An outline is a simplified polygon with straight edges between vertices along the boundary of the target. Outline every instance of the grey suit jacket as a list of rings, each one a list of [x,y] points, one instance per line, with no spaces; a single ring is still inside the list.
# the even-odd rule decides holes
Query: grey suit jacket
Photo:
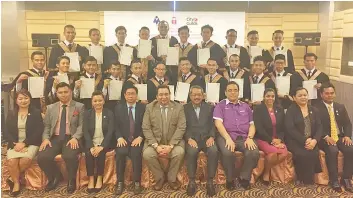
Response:
[[[71,134],[73,138],[75,138],[79,140],[83,136],[82,125],[83,127],[84,108],[84,104],[71,100],[69,107],[68,118],[70,121],[70,134]],[[50,139],[55,133],[56,126],[59,118],[60,105],[60,101],[55,103],[47,106],[47,109],[44,120],[44,132],[42,138],[43,140],[48,139]]]
[[[145,142],[144,149],[151,145],[155,143],[161,144],[162,136],[163,130],[162,123],[161,110],[160,105],[158,101],[154,101],[146,106],[146,110],[144,115],[142,127],[145,138]],[[167,135],[167,140],[169,145],[178,145],[184,147],[185,145],[183,138],[185,132],[186,126],[186,122],[185,118],[184,109],[182,105],[171,100],[169,106],[168,104],[167,121],[168,130]]]

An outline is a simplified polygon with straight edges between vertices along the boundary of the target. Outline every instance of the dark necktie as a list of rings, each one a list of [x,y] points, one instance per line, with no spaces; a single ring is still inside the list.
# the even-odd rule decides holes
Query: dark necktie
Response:
[[[68,47],[71,52],[72,49],[72,44],[69,44]]]
[[[59,138],[60,140],[64,140],[65,139],[66,129],[66,109],[67,105],[62,105],[62,109],[60,123]]]
[[[134,130],[135,120],[134,122],[132,111],[133,106],[129,106],[129,122],[130,130],[129,141],[131,142],[133,140]]]
[[[231,78],[233,78],[234,80],[235,76],[234,73],[232,73]]]
[[[213,78],[212,77],[210,74],[210,81],[208,82],[212,83]]]
[[[253,81],[256,85],[258,82],[258,76],[254,76]]]
[[[122,47],[124,45],[122,44],[118,45]]]
[[[311,76],[311,71],[308,71],[308,75],[307,76],[309,80]]]
[[[43,76],[43,72],[42,71],[38,71],[39,76],[42,77]]]
[[[163,83],[163,82],[164,81],[160,80],[158,81],[161,86]]]
[[[278,73],[277,76],[281,77],[280,76],[282,75]]]
[[[182,78],[182,82],[185,82],[186,80],[186,75],[183,75]]]
[[[206,43],[205,41],[202,45],[202,48],[205,48],[206,47]]]
[[[233,46],[230,46],[230,48],[233,48]]]
[[[162,35],[162,39],[165,39],[164,35],[163,37]]]
[[[94,76],[90,76],[91,79],[95,77]]]
[[[280,48],[277,48],[277,50],[280,50]]]

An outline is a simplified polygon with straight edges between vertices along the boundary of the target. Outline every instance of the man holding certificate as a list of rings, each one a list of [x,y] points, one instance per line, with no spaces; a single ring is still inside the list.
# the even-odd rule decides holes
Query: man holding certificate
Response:
[[[152,78],[147,81],[148,98],[148,102],[151,102],[155,100],[156,99],[157,91],[157,87],[160,85],[171,85],[171,83],[166,75],[166,67],[164,63],[163,62],[159,62],[154,69],[155,75],[156,73],[155,77]]]
[[[203,76],[207,74],[206,67],[207,69],[207,60],[211,57],[217,61],[217,65],[219,65],[221,73],[222,72],[223,72],[225,67],[223,59],[226,57],[226,53],[223,50],[221,46],[211,40],[211,37],[213,32],[213,28],[209,25],[206,25],[201,27],[202,42],[195,44],[188,54],[188,57],[192,64],[194,68],[199,74]],[[207,50],[201,50],[203,49],[209,49]]]
[[[223,76],[218,73],[217,74],[218,65],[216,59],[212,58],[208,58],[210,59],[207,62],[207,69],[209,74],[208,74],[204,77],[205,83],[205,88],[207,93],[212,95],[219,94],[219,99],[217,102],[226,98],[225,91],[227,83],[227,81]],[[219,90],[215,92],[215,90],[211,90],[207,84],[218,83],[219,85]],[[215,103],[213,100],[212,103]]]
[[[255,30],[253,30],[249,32],[248,31],[247,38],[249,45],[246,46],[246,48],[250,57],[250,65],[254,64],[254,58],[258,56],[263,56],[263,60],[264,58],[266,68],[264,69],[267,69],[267,67],[273,60],[268,50],[263,49],[262,47],[258,46],[259,36],[258,32]]]
[[[283,54],[279,54],[275,56],[274,64],[275,66],[275,71],[269,73],[270,76],[273,81],[274,82],[275,82],[278,94],[278,101],[284,109],[288,109],[288,107],[292,104],[293,98],[289,95],[290,85],[290,79],[292,74],[285,71],[286,59],[284,55]]]
[[[216,140],[219,149],[221,154],[221,161],[225,170],[226,180],[226,189],[233,190],[235,186],[234,178],[235,160],[235,149],[243,153],[244,157],[244,162],[241,168],[239,183],[245,189],[250,189],[250,182],[252,171],[257,165],[259,158],[259,152],[256,143],[253,139],[255,134],[255,126],[253,120],[253,114],[251,109],[248,104],[247,104],[238,100],[239,88],[236,82],[227,82],[226,91],[227,99],[223,100],[217,104],[213,113],[213,118],[217,129],[219,133]]]
[[[226,70],[227,71],[223,72],[223,76],[229,81],[236,81],[239,86],[239,98],[243,99],[243,101],[248,102],[251,98],[251,93],[249,77],[249,72],[248,72],[244,69],[240,69],[241,62],[239,56],[236,54],[232,54],[229,58],[229,66],[226,66]]]
[[[314,104],[321,101],[321,97],[319,93],[319,90],[322,84],[322,83],[326,83],[329,82],[329,77],[324,73],[317,69],[316,68],[316,61],[318,57],[313,53],[308,53],[304,55],[304,60],[305,68],[302,69],[297,72],[291,76],[291,82],[290,95],[294,95],[295,94],[295,90],[299,87],[303,87],[307,89],[309,95],[309,99],[311,99],[311,105],[316,105]]]
[[[131,50],[127,48],[133,48],[132,52],[130,56],[131,58],[133,55],[135,49],[136,51],[136,49],[129,45],[125,43],[125,40],[127,35],[127,31],[125,27],[123,26],[118,26],[115,30],[115,32],[118,42],[115,44],[111,46],[105,48],[103,54],[104,57],[103,62],[103,66],[102,71],[108,73],[109,67],[111,63],[118,61],[122,63],[121,58],[122,60],[122,56],[124,56],[123,60],[126,60],[124,59],[129,57],[124,53],[127,53],[131,51]],[[127,66],[131,64],[124,63],[124,68],[123,66],[122,71],[124,78],[127,77]],[[125,47],[127,50],[124,52]]]
[[[102,76],[103,75],[99,75],[96,73],[97,67],[97,60],[92,56],[87,56],[84,62],[84,71],[83,75],[80,76],[80,79],[75,82],[74,94],[74,98],[85,105],[85,109],[91,109],[92,105],[91,100],[91,96],[95,89],[96,90],[102,90],[103,85]]]
[[[121,94],[123,83],[124,82],[121,70],[122,65],[118,62],[115,62],[110,65],[109,72],[110,76],[104,79],[104,83],[102,91],[106,102],[105,103],[105,108],[112,109],[114,109],[116,105],[121,98]]]
[[[275,84],[270,77],[266,74],[264,74],[265,66],[265,62],[266,62],[263,56],[258,56],[254,58],[254,63],[252,66],[252,71],[253,75],[249,78],[251,86],[251,99],[250,104],[253,105],[259,105],[263,99],[263,94],[265,89],[270,88],[274,89],[275,91],[275,98],[277,98],[277,93],[276,89]]]
[[[57,58],[64,55],[70,57],[71,69],[74,69],[73,72],[77,72],[81,71],[80,65],[81,66],[83,61],[89,54],[88,49],[74,42],[74,41],[76,34],[75,27],[72,25],[66,25],[64,28],[64,35],[65,39],[64,41],[59,43],[52,48],[50,54],[48,67],[49,71],[56,70],[57,70],[56,65]]]
[[[133,86],[139,87],[137,86],[140,85],[145,85],[145,82],[142,77],[142,67],[141,62],[137,59],[135,60],[133,60],[130,67],[131,73],[128,78],[123,85],[121,96],[121,100],[124,101],[125,99],[124,95],[126,88]],[[141,100],[141,103],[146,104],[148,104],[148,100],[146,99],[147,100]],[[142,92],[138,93],[141,94],[141,93]],[[147,98],[147,96],[145,97]]]
[[[89,30],[89,37],[91,41],[87,48],[89,52],[89,55],[95,57],[97,60],[98,67],[97,70],[97,74],[101,74],[102,72],[101,68],[103,63],[103,52],[105,47],[99,43],[101,38],[101,34],[99,30],[100,29],[93,28]]]
[[[237,31],[233,29],[229,29],[226,34],[227,44],[223,46],[223,49],[224,51],[227,55],[224,60],[225,65],[228,66],[229,66],[229,59],[232,54],[237,54],[240,58],[240,66],[242,69],[246,67],[248,72],[250,69],[250,59],[249,54],[248,54],[246,49],[242,46],[239,46],[235,44],[235,43],[237,39]]]

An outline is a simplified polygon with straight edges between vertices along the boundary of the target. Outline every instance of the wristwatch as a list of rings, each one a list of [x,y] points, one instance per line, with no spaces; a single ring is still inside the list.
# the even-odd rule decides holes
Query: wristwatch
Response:
[[[249,139],[253,139],[253,137],[249,136],[248,137]]]

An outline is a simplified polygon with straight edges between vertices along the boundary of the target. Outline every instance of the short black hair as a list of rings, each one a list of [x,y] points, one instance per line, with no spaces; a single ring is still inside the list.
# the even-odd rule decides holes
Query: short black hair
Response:
[[[89,36],[91,36],[91,35],[94,31],[98,31],[100,34],[100,30],[96,28],[93,28],[89,30]]]
[[[256,56],[253,61],[255,63],[257,61],[262,61],[265,65],[265,61],[266,62],[264,57],[260,55],[261,56]]]
[[[236,54],[232,54],[229,58],[229,61],[231,57],[239,57],[240,59],[240,56]]]
[[[67,25],[65,25],[64,28],[64,33],[66,29],[69,28],[75,29],[75,27],[73,25],[69,24]]]
[[[103,92],[99,90],[96,90],[92,93],[91,98],[92,100],[94,96],[102,96],[103,100],[104,98]]]
[[[71,90],[72,90],[69,84],[65,82],[61,82],[57,84],[56,89],[57,90],[60,88],[67,87]]]
[[[89,61],[93,61],[97,62],[97,59],[95,57],[91,56],[87,56],[84,60],[83,64],[84,63],[85,64]]]
[[[202,33],[203,29],[210,29],[211,33],[213,33],[213,27],[208,24],[201,27],[201,31]]]
[[[286,61],[285,55],[281,54],[277,54],[275,57],[275,61],[278,60],[282,60]]]
[[[323,83],[319,90],[321,94],[322,93],[323,93],[325,89],[329,88],[333,88],[335,91],[335,86],[330,82],[325,82],[327,83]]]
[[[264,91],[263,95],[265,98],[265,96],[268,92],[272,92],[276,93],[274,89],[272,88],[266,88]]]
[[[253,34],[258,34],[258,31],[254,30],[251,31],[250,30],[247,34],[247,37]]]
[[[124,91],[124,94],[126,94],[127,90],[130,89],[134,89],[137,95],[138,93],[138,89],[133,85],[129,85],[131,86],[127,86]]]
[[[148,27],[144,26],[140,28],[142,29],[139,30],[139,34],[142,30],[146,30],[150,32],[150,29]]]
[[[130,68],[132,68],[134,64],[138,63],[142,63],[141,62],[139,59],[135,59],[131,61]]]
[[[239,87],[238,83],[237,83],[233,81],[229,81],[226,86],[226,91],[227,89],[227,87],[230,85],[236,85],[238,89],[239,92]]]
[[[121,68],[121,65],[119,61],[113,61],[109,66],[110,69],[113,65],[116,66],[120,66]]]
[[[115,30],[116,35],[117,34],[119,30],[124,30],[126,34],[127,32],[127,31],[125,27],[123,26],[118,26]]]
[[[317,55],[314,53],[306,53],[304,56],[304,60],[308,57],[314,57],[316,61],[318,59]]]
[[[160,61],[158,61],[157,63],[156,61],[154,68],[155,68],[159,65],[161,64],[165,66],[166,68],[166,64],[164,62]]]
[[[40,51],[34,51],[31,55],[31,60],[35,59],[34,58],[34,56],[39,55],[40,55],[44,56],[45,59],[45,57],[44,53]]]
[[[296,95],[298,91],[305,90],[308,94],[308,90],[306,88],[302,87],[298,87],[295,89],[294,96]]]
[[[158,96],[158,93],[159,89],[168,89],[170,95],[170,93],[171,93],[168,85],[164,85],[164,84],[158,86],[156,92]]]
[[[228,29],[226,33],[228,36],[228,33],[233,32],[235,32],[237,35],[237,31],[234,29],[229,29],[229,31]]]
[[[65,59],[68,60],[69,64],[70,62],[70,58],[67,56],[59,56],[57,59],[56,64],[60,64],[61,60]]]
[[[179,59],[179,63],[180,65],[181,61],[189,61],[190,63],[190,60],[186,57],[182,57],[180,58]]]
[[[211,57],[207,60],[207,64],[210,60],[212,61],[216,61],[217,62],[217,66],[218,64],[217,59],[213,57]]]
[[[281,33],[280,34],[284,35],[284,31],[282,30],[275,30],[273,33],[273,35],[277,33]]]
[[[179,32],[183,30],[187,30],[188,34],[189,33],[189,29],[187,25],[186,25],[184,26],[183,26],[179,28],[178,29],[178,33],[181,33]]]

